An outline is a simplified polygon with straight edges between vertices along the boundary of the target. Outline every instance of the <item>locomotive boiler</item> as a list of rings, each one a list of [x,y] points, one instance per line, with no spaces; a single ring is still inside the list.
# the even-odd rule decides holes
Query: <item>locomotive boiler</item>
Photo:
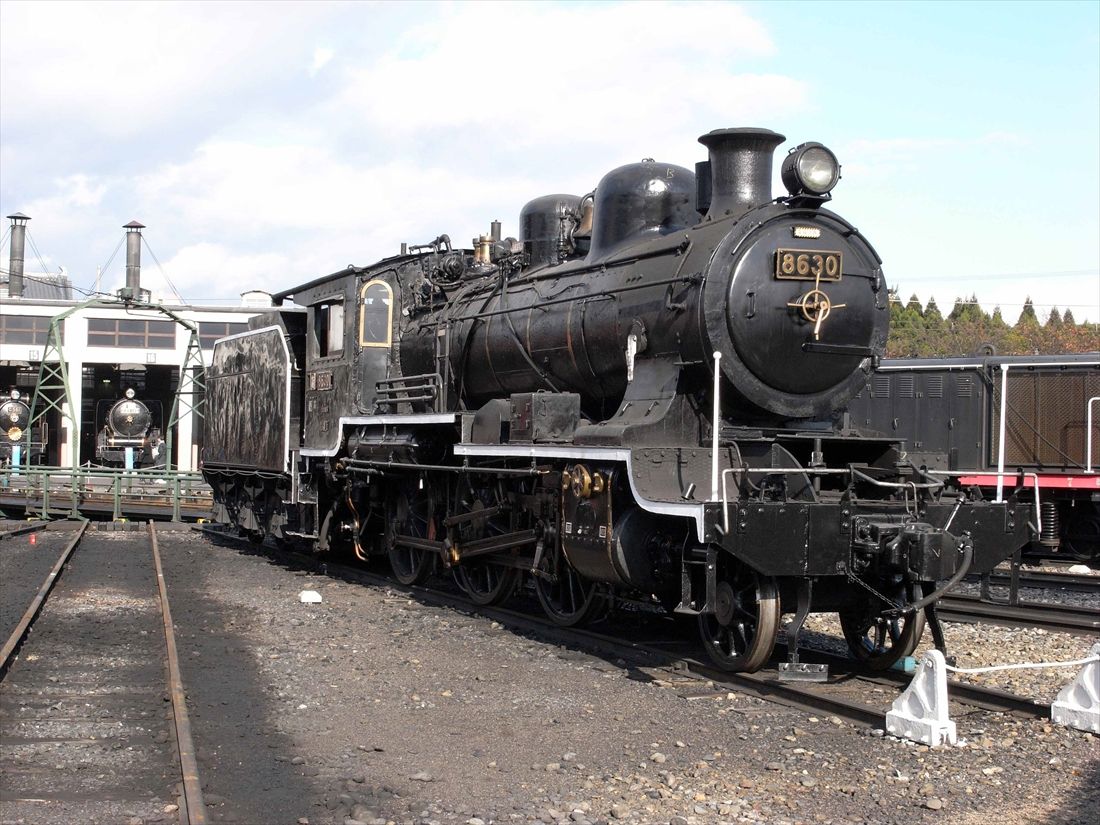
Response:
[[[110,405],[104,418],[104,423],[96,437],[96,458],[99,463],[108,466],[141,469],[165,465],[164,444],[159,427],[155,425],[150,407],[137,398],[133,388],[128,388],[122,398]]]
[[[384,552],[403,583],[448,568],[474,602],[495,603],[529,580],[549,617],[564,625],[590,620],[622,598],[696,617],[705,649],[720,666],[754,671],[769,661],[783,613],[793,613],[785,672],[804,676],[814,669],[798,661],[798,635],[809,612],[838,611],[852,654],[883,668],[914,649],[927,617],[943,646],[933,607],[939,594],[967,572],[987,571],[1028,539],[1028,506],[1013,496],[986,502],[908,461],[902,441],[850,428],[842,412],[879,362],[888,332],[888,292],[877,253],[853,225],[827,207],[841,172],[835,154],[818,142],[799,144],[783,160],[784,197],[771,196],[772,154],[785,138],[767,129],[721,129],[699,138],[709,154],[695,169],[648,160],[614,169],[586,196],[559,194],[535,198],[521,210],[519,239],[503,237],[497,221],[467,249],[454,248],[446,234],[367,267],[353,266],[275,296],[300,306],[279,308],[243,334],[218,341],[210,373],[204,470],[214,489],[219,518],[255,534],[312,540],[320,552],[343,546],[363,557]]]

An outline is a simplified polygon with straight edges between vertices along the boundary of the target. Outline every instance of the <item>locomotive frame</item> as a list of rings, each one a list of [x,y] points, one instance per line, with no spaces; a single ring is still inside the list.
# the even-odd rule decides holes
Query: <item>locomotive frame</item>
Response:
[[[447,568],[475,603],[500,602],[528,575],[545,612],[562,625],[590,620],[624,597],[697,618],[703,644],[716,663],[733,670],[757,670],[770,658],[783,613],[793,613],[785,672],[795,678],[821,676],[798,659],[799,631],[811,611],[838,611],[852,653],[873,667],[886,667],[913,650],[928,619],[939,647],[945,644],[933,609],[936,597],[966,573],[989,570],[1028,540],[1029,505],[1013,489],[1003,502],[985,501],[907,461],[902,440],[856,432],[838,420],[839,412],[864,384],[884,350],[888,321],[887,291],[877,253],[852,225],[824,207],[840,173],[821,144],[804,144],[789,153],[783,172],[790,196],[771,199],[771,157],[782,137],[764,129],[731,129],[702,136],[711,156],[693,175],[682,167],[645,161],[609,172],[590,196],[546,195],[523,208],[520,240],[500,238],[499,223],[468,250],[454,249],[446,235],[365,268],[353,266],[274,296],[303,307],[277,309],[247,332],[218,341],[206,382],[208,409],[204,472],[214,490],[217,518],[255,536],[311,540],[320,553],[343,547],[361,557],[387,554],[398,580],[408,584]],[[807,255],[785,273],[782,250]]]

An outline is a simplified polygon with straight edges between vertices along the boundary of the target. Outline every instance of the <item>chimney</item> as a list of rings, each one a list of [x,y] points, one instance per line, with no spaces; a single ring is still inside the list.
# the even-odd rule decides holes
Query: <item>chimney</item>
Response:
[[[706,216],[708,220],[716,220],[728,215],[738,215],[771,200],[771,184],[772,162],[775,148],[785,140],[784,136],[767,129],[753,128],[716,129],[700,137],[698,141],[708,148],[710,175],[709,209]]]
[[[8,295],[12,298],[22,298],[24,293],[24,258],[26,225],[30,218],[18,212],[7,216],[12,222],[11,231],[9,275],[9,284]]]
[[[123,227],[127,230],[126,239],[126,288],[134,299],[138,298],[140,293],[141,245],[141,230],[146,227],[135,219]]]

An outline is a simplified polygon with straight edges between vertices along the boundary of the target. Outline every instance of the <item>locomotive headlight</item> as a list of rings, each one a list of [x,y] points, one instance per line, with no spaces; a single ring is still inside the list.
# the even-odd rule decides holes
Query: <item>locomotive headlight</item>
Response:
[[[133,388],[128,388],[125,392],[125,396],[127,399],[131,399],[135,397],[135,392]]]
[[[840,165],[835,155],[821,143],[809,142],[800,145],[791,150],[783,162],[781,175],[784,185],[792,196],[807,194],[818,196],[826,195],[833,189],[840,178]]]

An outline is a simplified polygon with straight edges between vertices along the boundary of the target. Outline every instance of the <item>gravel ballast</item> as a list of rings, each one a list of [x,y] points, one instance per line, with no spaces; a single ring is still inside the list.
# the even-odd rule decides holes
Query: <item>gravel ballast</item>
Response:
[[[393,589],[349,583],[288,566],[264,554],[186,531],[161,531],[159,537],[210,821],[323,825],[466,823],[740,823],[1060,823],[1093,822],[1100,805],[1100,754],[1097,737],[1035,720],[967,708],[957,715],[960,746],[933,749],[885,737],[876,730],[650,674],[642,669],[522,635],[487,619],[421,602]],[[962,665],[1077,657],[1090,640],[1056,634],[961,625],[948,627],[949,640]],[[1024,685],[1050,692],[1073,675],[1061,672]],[[815,617],[814,641],[827,640],[827,617]],[[300,603],[303,589],[321,593],[321,604]],[[884,714],[895,694],[883,687],[879,694]],[[1027,670],[1007,678],[1032,679]]]
[[[1100,758],[1095,737],[1040,721],[969,709],[957,719],[961,745],[932,750],[840,722],[718,691],[709,699],[616,662],[524,637],[488,620],[419,602],[389,589],[352,584],[284,567],[261,554],[216,544],[197,534],[174,533],[162,539],[203,774],[214,821],[313,823],[633,822],[637,823],[832,822],[1087,822],[1100,804]],[[948,630],[955,645],[1005,657],[1031,657],[1055,635],[953,626]],[[1047,658],[1077,655],[1088,640],[1072,638]],[[321,605],[300,604],[298,593],[309,588],[323,595]],[[243,691],[230,695],[233,680],[242,682]],[[882,693],[884,713],[894,696]]]

